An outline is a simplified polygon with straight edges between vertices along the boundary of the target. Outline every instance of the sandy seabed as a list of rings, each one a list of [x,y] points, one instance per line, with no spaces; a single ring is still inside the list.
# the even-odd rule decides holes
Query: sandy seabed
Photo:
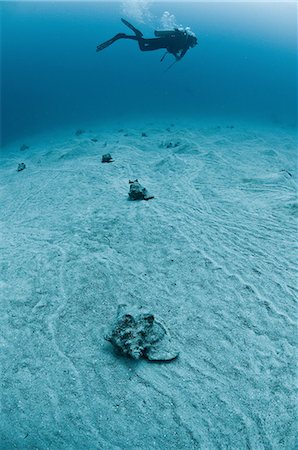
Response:
[[[294,449],[296,409],[296,307],[297,293],[295,241],[297,237],[297,159],[295,133],[284,128],[264,129],[196,124],[182,129],[173,124],[151,125],[140,128],[86,130],[82,135],[49,136],[27,142],[29,149],[20,152],[18,144],[1,152],[1,267],[0,338],[1,401],[0,420],[0,450],[21,449],[180,449]],[[118,355],[104,337],[120,303],[145,306],[166,323],[180,351],[178,359],[166,364],[137,361]],[[128,201],[129,180],[137,178],[155,198],[149,201]],[[110,152],[115,160],[112,164],[101,164],[101,155]],[[17,164],[26,163],[26,170],[17,173]]]

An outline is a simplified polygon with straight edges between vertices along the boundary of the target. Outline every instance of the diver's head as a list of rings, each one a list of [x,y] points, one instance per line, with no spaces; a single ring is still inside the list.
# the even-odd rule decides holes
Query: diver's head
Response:
[[[198,44],[198,40],[194,32],[192,31],[191,31],[190,27],[186,27],[185,30],[188,36],[188,42],[189,46],[193,48],[194,47]]]
[[[189,35],[188,38],[189,43],[190,47],[194,48],[198,43],[198,40],[196,36]]]

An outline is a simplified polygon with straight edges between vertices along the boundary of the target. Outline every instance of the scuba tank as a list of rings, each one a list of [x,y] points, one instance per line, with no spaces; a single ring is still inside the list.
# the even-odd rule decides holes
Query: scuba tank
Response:
[[[168,36],[172,34],[173,34],[174,30],[156,30],[155,29],[154,34],[156,37],[161,37]]]
[[[185,33],[184,31],[177,29],[173,29],[175,30],[156,30],[155,29],[154,34],[156,37],[160,37],[175,36],[180,35]]]

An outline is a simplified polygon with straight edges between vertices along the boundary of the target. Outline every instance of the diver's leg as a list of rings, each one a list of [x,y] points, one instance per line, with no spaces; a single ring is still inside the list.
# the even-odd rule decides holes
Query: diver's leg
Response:
[[[156,47],[153,42],[149,42],[155,39],[145,39],[141,37],[135,36],[124,35],[123,37],[124,39],[128,39],[138,41],[139,47],[141,51],[146,51],[155,50],[163,47]]]
[[[124,38],[127,36],[123,33],[118,33],[118,34],[114,36],[114,37],[103,43],[98,45],[96,49],[97,52],[102,50],[106,48],[112,44],[116,41],[120,39]]]
[[[121,18],[121,21],[134,32],[136,36],[141,37],[144,35],[140,32],[142,31],[137,30],[134,26],[127,21],[125,19]]]
[[[167,48],[165,47],[163,39],[157,38],[149,39],[145,39],[141,37],[137,36],[130,36],[123,33],[119,33],[109,40],[99,45],[98,45],[96,50],[97,52],[102,50],[106,48],[112,44],[116,41],[120,39],[128,39],[138,41],[139,47],[141,51],[150,51],[159,49],[163,48]]]
[[[139,47],[141,51],[150,51],[166,48],[166,46],[163,39],[158,38],[154,38],[150,39],[139,38],[138,41]]]

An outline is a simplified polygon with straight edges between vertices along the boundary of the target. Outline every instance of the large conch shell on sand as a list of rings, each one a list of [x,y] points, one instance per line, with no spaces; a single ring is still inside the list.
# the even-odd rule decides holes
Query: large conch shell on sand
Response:
[[[116,321],[112,326],[110,331],[105,338],[108,341],[123,353],[135,359],[145,358],[151,361],[170,361],[176,358],[179,353],[173,344],[169,332],[166,328],[160,321],[156,320],[153,314],[144,310],[143,308],[129,307],[122,303],[118,308]]]

